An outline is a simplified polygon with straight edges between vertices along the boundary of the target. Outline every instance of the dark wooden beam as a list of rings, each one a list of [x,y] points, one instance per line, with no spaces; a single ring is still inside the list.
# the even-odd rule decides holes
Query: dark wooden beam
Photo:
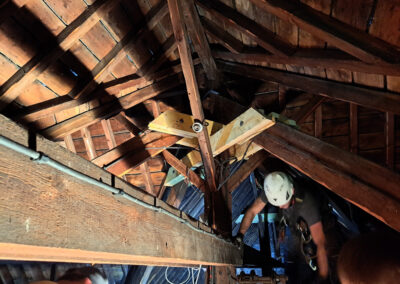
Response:
[[[152,195],[156,196],[156,192],[155,191],[154,186],[149,169],[147,162],[145,162],[140,165],[140,167],[141,173],[143,177],[145,185],[146,191],[147,192]]]
[[[122,112],[115,116],[114,118],[119,122],[130,132],[134,135],[137,136],[141,131],[141,129],[130,119],[128,117],[123,110]]]
[[[210,48],[201,22],[194,3],[194,0],[187,0],[182,2],[183,13],[184,15],[184,19],[189,36],[193,44],[195,50],[199,56],[202,65],[205,71],[205,73],[208,79],[213,82],[213,85],[218,86],[218,71],[214,60],[212,56]]]
[[[98,22],[100,17],[118,4],[118,0],[113,1],[107,0],[101,0],[96,2],[87,9],[75,20],[69,25],[57,36],[56,41],[57,45],[46,47],[36,55],[0,87],[0,110],[3,110],[5,107],[19,96],[23,90],[27,88],[34,80],[54,62],[63,55],[65,51],[69,49],[75,42],[85,34]]]
[[[203,180],[193,171],[185,165],[182,161],[177,158],[167,150],[163,150],[162,154],[166,162],[178,172],[186,178],[195,186],[200,190],[204,192],[205,192],[205,185]]]
[[[286,64],[295,65],[300,67],[323,68],[342,70],[348,70],[354,72],[400,76],[400,64],[395,64],[381,63],[371,64],[365,63],[339,50],[306,49],[302,49],[297,51],[292,55],[286,58],[284,58],[274,55],[266,54],[258,52],[243,52],[239,54],[235,54],[230,52],[218,51],[212,51],[213,56],[217,59],[219,59],[252,65],[263,66],[267,64]]]
[[[188,45],[187,34],[184,23],[182,9],[178,0],[168,0],[168,4],[171,18],[172,25],[180,56],[181,63],[185,79],[189,97],[190,104],[193,116],[197,120],[201,122],[205,120],[201,102],[200,95],[195,74],[190,50]],[[211,191],[216,191],[215,168],[212,151],[211,150],[210,140],[205,126],[197,135],[205,169],[208,186]]]
[[[353,153],[357,154],[358,152],[358,106],[355,104],[350,103],[350,151]]]
[[[234,53],[241,53],[244,47],[243,43],[231,35],[226,31],[205,17],[202,17],[201,20],[202,24],[206,30],[207,34],[216,41],[223,45],[226,48],[230,51]]]
[[[393,169],[394,167],[395,147],[395,121],[394,114],[392,113],[386,113],[385,116],[385,134],[386,164],[389,168]]]
[[[111,101],[111,102],[73,117],[67,120],[43,130],[43,135],[52,139],[56,139],[76,131],[86,126],[93,124],[102,119],[108,118],[114,115],[123,109],[127,109],[156,96],[180,84],[180,77],[175,75],[162,80],[152,85],[146,87],[130,94]]]
[[[255,138],[254,142],[261,146],[267,151],[326,187],[377,218],[396,230],[400,231],[400,191],[397,191],[400,178],[400,176],[389,170],[355,155],[323,142],[316,138],[307,135],[285,125],[277,124]]]
[[[383,62],[396,63],[400,62],[399,49],[383,41],[353,27],[315,10],[300,2],[273,0],[250,0],[256,7],[294,24],[318,38],[323,40],[352,55],[367,63],[378,63]]]
[[[0,181],[3,196],[0,200],[0,259],[5,260],[80,263],[105,263],[166,266],[187,265],[242,265],[241,252],[234,246],[226,242],[190,228],[185,224],[168,215],[157,212],[99,188],[66,175],[50,167],[33,162],[26,157],[0,145]],[[37,149],[57,161],[129,194],[135,198],[168,211],[173,215],[183,218],[195,227],[211,233],[210,228],[199,222],[192,220],[184,213],[172,208],[165,203],[137,189],[86,160],[56,144],[42,137],[37,137]],[[30,133],[5,117],[0,115],[0,134],[27,147]]]
[[[231,176],[227,182],[227,187],[229,191],[229,192],[233,192],[258,166],[263,163],[263,162],[268,156],[268,154],[264,151],[259,151],[253,155]]]
[[[252,20],[241,14],[234,9],[224,4],[218,0],[196,0],[196,3],[205,9],[215,17],[221,19],[226,24],[238,30],[253,39],[259,45],[271,53],[282,57],[286,57],[294,52],[294,48],[278,36],[273,32],[258,24]]]
[[[322,108],[320,104],[315,110],[314,117],[314,136],[318,138],[322,138]]]
[[[167,16],[168,12],[168,7],[167,2],[166,0],[162,0],[155,6],[146,14],[145,19],[147,23],[147,27],[151,30],[155,28],[157,24],[159,24],[164,17]]]
[[[290,118],[296,121],[297,124],[299,124],[303,123],[305,119],[315,111],[322,103],[326,98],[321,96],[313,96],[307,104],[301,107],[299,111],[296,114],[291,117]]]
[[[396,114],[400,114],[400,96],[396,94],[385,91],[374,90],[366,87],[360,87],[349,84],[331,81],[317,78],[313,78],[303,75],[295,74],[283,71],[266,68],[257,67],[236,63],[218,61],[217,64],[221,70],[229,73],[233,73],[260,80],[277,82],[291,87],[298,88],[307,92],[357,104],[369,108],[380,110],[386,112],[392,112]]]

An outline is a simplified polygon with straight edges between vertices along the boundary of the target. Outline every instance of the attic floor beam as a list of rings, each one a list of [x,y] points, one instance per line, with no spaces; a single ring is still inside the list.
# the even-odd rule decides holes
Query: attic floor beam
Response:
[[[191,109],[194,118],[201,122],[205,120],[198,87],[195,74],[190,50],[188,44],[187,34],[186,30],[180,1],[176,0],[168,0],[168,5],[173,29],[179,52],[182,67],[188,92]],[[205,126],[197,135],[204,164],[208,186],[211,191],[216,191],[215,166],[209,137],[206,129]]]
[[[26,157],[0,145],[0,180],[2,195],[0,202],[0,259],[5,260],[89,263],[105,263],[166,266],[183,265],[242,265],[241,254],[236,247],[222,240],[192,229],[187,225],[174,218],[115,195],[104,190],[66,175],[46,165],[35,163]],[[186,214],[172,208],[165,203],[140,191],[118,178],[113,179],[109,173],[54,143],[41,137],[37,137],[37,149],[57,161],[66,164],[70,167],[105,183],[115,187],[148,204],[160,207],[178,217],[182,217],[195,227],[210,232],[210,228],[199,222],[189,219]],[[29,133],[7,118],[0,116],[0,134],[27,147]]]
[[[306,49],[300,49],[286,59],[275,55],[263,54],[265,53],[244,52],[237,54],[231,52],[219,51],[212,51],[214,58],[219,59],[252,65],[260,66],[264,66],[267,64],[286,64],[315,68],[342,69],[357,72],[398,76],[400,75],[400,64],[377,63],[373,64],[369,64],[359,60],[339,50]]]
[[[317,94],[335,99],[349,102],[369,108],[380,110],[386,112],[392,112],[395,114],[400,114],[400,97],[396,94],[384,91],[375,90],[363,87],[354,86],[350,84],[335,82],[327,80],[300,75],[268,68],[257,67],[236,63],[218,61],[217,64],[221,70],[230,73],[238,74],[248,77],[265,81],[271,81],[283,84],[292,87],[300,89],[313,94]]]
[[[234,9],[224,4],[218,0],[196,0],[196,3],[217,18],[221,19],[224,23],[248,36],[259,45],[271,53],[281,57],[287,57],[295,51],[293,47],[271,31],[262,26],[238,12]]]
[[[23,90],[27,88],[48,66],[62,56],[74,43],[91,29],[99,20],[102,15],[107,12],[120,2],[118,0],[102,0],[97,1],[86,10],[57,36],[56,41],[56,46],[51,46],[47,47],[34,57],[9,79],[4,83],[0,89],[0,110],[3,110],[6,106],[17,98]]]
[[[318,38],[323,40],[352,55],[367,63],[371,63],[388,62],[392,63],[399,62],[399,51],[394,47],[384,41],[374,37],[349,25],[343,23],[331,17],[313,9],[303,3],[297,2],[274,0],[250,0],[255,6],[284,20],[294,24]]]
[[[366,160],[300,132],[285,125],[277,124],[274,127],[264,132],[255,138],[254,142],[261,146],[267,151],[300,171],[308,176],[377,218],[398,231],[400,231],[400,207],[398,190],[398,182],[395,186],[389,185],[389,179],[393,176],[398,181],[400,176],[386,169]],[[296,141],[303,144],[307,143],[307,148],[301,148],[295,144]],[[375,181],[376,186],[367,182],[366,178]],[[388,189],[391,195],[388,195],[388,191],[384,192],[382,186],[390,187]],[[284,132],[285,135],[278,136],[277,132]],[[305,139],[299,141],[299,137]],[[374,171],[369,167],[374,167]],[[370,175],[372,171],[375,175]],[[355,172],[358,171],[357,176]]]
[[[208,79],[213,82],[213,85],[218,86],[218,71],[214,60],[212,56],[210,48],[201,22],[193,0],[187,0],[182,2],[184,17],[185,22],[188,33],[192,41],[195,50],[199,56],[199,57]]]

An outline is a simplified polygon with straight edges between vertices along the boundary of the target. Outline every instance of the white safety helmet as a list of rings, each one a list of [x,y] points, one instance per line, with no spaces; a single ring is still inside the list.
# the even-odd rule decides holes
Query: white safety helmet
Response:
[[[293,185],[292,181],[288,175],[282,172],[277,171],[268,174],[264,180],[264,190],[267,198],[270,203],[275,206],[281,206],[289,202],[292,197],[294,192]]]

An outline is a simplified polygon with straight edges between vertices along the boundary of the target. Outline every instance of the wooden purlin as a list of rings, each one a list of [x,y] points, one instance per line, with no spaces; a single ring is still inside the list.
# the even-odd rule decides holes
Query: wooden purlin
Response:
[[[380,110],[385,112],[389,111],[400,115],[400,96],[390,92],[384,91],[374,90],[364,87],[360,87],[349,84],[331,81],[287,72],[274,69],[257,67],[236,63],[218,61],[217,64],[221,70],[229,73],[233,73],[256,79],[267,81],[272,81],[280,83],[284,85],[300,89],[313,94],[319,94],[328,97],[357,104],[369,108]]]
[[[168,0],[168,5],[173,29],[179,52],[183,73],[185,78],[186,86],[188,91],[189,99],[193,117],[202,123],[205,119],[201,103],[200,95],[194,70],[192,58],[188,44],[187,33],[185,28],[181,4],[178,0]],[[210,140],[207,132],[205,128],[197,134],[205,169],[208,188],[212,191],[216,191],[215,166],[211,149]]]
[[[58,45],[48,50],[43,50],[33,58],[23,67],[10,78],[0,89],[0,110],[2,110],[10,103],[30,84],[52,63],[62,56],[74,43],[97,23],[102,14],[107,12],[120,2],[118,0],[101,0],[96,2],[91,6],[72,23],[58,35],[56,41]]]
[[[281,57],[286,57],[293,53],[294,49],[291,45],[287,43],[273,32],[260,25],[236,11],[236,10],[224,4],[218,0],[211,1],[209,0],[196,0],[196,3],[205,9],[215,17],[221,18],[224,23],[238,30],[248,36],[265,49],[270,52]]]
[[[316,37],[321,39],[354,56],[367,63],[378,63],[382,62],[399,63],[399,50],[385,42],[367,34],[339,21],[334,19],[328,15],[321,13],[300,2],[296,2],[273,0],[249,0],[257,7],[282,19],[290,22],[307,31]]]
[[[236,247],[221,240],[201,233],[170,217],[139,205],[81,181],[79,181],[45,165],[38,165],[26,157],[2,146],[0,150],[1,172],[0,179],[5,191],[1,198],[0,215],[2,225],[6,223],[8,229],[0,230],[1,237],[0,250],[1,260],[11,259],[23,261],[36,261],[90,263],[109,263],[161,265],[203,265],[241,264],[241,254]],[[150,205],[154,205],[184,219],[195,227],[211,232],[210,228],[199,222],[191,220],[186,214],[170,207],[165,203],[137,189],[120,179],[54,143],[40,137],[36,138],[37,150],[62,163],[68,162],[68,166],[93,178],[123,191]],[[0,126],[2,135],[27,147],[29,132],[0,115]],[[26,188],[32,188],[31,194],[26,194]],[[142,248],[138,243],[148,246]],[[179,248],[174,245],[179,243]],[[9,223],[10,218],[14,221]]]
[[[290,64],[298,67],[323,68],[341,70],[346,70],[354,72],[361,72],[373,74],[378,74],[398,76],[400,75],[400,64],[390,64],[384,63],[368,64],[354,58],[349,55],[337,50],[309,49],[299,49],[292,55],[286,58],[262,53],[249,52],[235,53],[223,51],[212,51],[213,56],[218,59],[259,66],[264,66],[268,64]]]

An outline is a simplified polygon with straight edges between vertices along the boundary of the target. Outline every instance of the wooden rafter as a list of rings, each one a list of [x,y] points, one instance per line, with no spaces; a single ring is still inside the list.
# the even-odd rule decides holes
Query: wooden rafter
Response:
[[[97,156],[94,144],[92,139],[91,134],[88,128],[86,127],[85,127],[81,129],[81,133],[89,159],[90,160],[92,160],[96,158]]]
[[[343,23],[329,16],[315,10],[300,2],[273,0],[249,0],[259,8],[280,18],[296,25],[300,28],[348,53],[367,63],[378,63],[383,62],[396,63],[400,61],[399,54],[399,50],[389,44],[351,26]]]
[[[218,0],[211,1],[209,0],[197,0],[195,2],[214,16],[222,20],[226,24],[236,29],[250,37],[262,47],[273,54],[283,57],[286,57],[294,52],[294,48],[271,31],[260,25],[236,11],[236,10],[224,4]]]
[[[179,76],[172,76],[160,81],[159,82],[144,88],[106,104],[84,113],[80,114],[60,123],[43,130],[44,135],[53,139],[59,138],[74,132],[83,127],[93,124],[102,119],[106,119],[119,112],[123,109],[127,109],[156,96],[163,92],[180,84]]]
[[[400,74],[400,65],[383,63],[369,64],[362,61],[358,60],[351,56],[338,50],[306,49],[300,49],[287,58],[283,58],[275,55],[249,51],[238,54],[222,51],[212,51],[213,56],[217,59],[219,59],[252,65],[263,66],[267,64],[288,64],[301,67],[324,68],[340,70],[344,69],[354,72],[362,72],[366,73],[399,76]]]
[[[181,161],[173,155],[167,150],[164,150],[162,153],[164,158],[169,165],[186,178],[195,186],[200,190],[204,192],[206,191],[204,187],[205,185],[203,180],[193,171],[188,167]]]
[[[85,34],[98,22],[100,17],[119,3],[119,0],[101,0],[96,2],[92,5],[58,35],[56,41],[58,46],[52,47],[47,47],[35,56],[8,80],[0,89],[0,110],[2,110],[10,103],[18,97],[25,88],[29,86],[32,82],[54,62],[59,58],[81,37]]]
[[[141,129],[126,115],[124,111],[123,111],[114,117],[119,122],[131,133],[136,136],[141,132]]]
[[[323,120],[322,115],[322,106],[320,105],[315,109],[314,116],[314,136],[318,138],[322,138],[322,124]]]
[[[109,119],[105,119],[101,121],[101,124],[107,141],[107,145],[109,149],[112,149],[117,146],[113,130]],[[65,136],[68,137],[69,135]]]
[[[189,99],[193,117],[202,123],[205,119],[201,103],[199,91],[194,70],[192,58],[187,39],[187,34],[183,18],[182,8],[179,1],[175,0],[168,0],[168,4],[172,25],[180,56],[181,63],[185,79],[189,97]],[[208,186],[211,191],[216,191],[215,168],[213,154],[211,150],[210,140],[207,132],[205,128],[197,134],[205,169]]]
[[[400,96],[389,92],[374,90],[364,87],[359,87],[344,83],[330,81],[325,79],[313,78],[307,76],[295,74],[284,71],[279,71],[274,69],[257,67],[235,63],[218,61],[217,64],[222,71],[233,73],[260,80],[277,82],[288,86],[300,89],[313,94],[318,94],[332,98],[353,103],[370,108],[380,110],[385,112],[389,111],[400,115]]]
[[[350,123],[350,151],[353,153],[357,154],[358,152],[358,106],[354,104],[351,103],[350,106],[350,117],[349,115]]]
[[[306,105],[302,106],[298,112],[290,118],[296,121],[297,125],[303,123],[305,119],[315,111],[322,103],[326,98],[321,96],[313,96]]]
[[[326,187],[384,222],[396,230],[400,230],[400,220],[399,216],[400,212],[400,193],[397,189],[400,181],[400,176],[387,169],[346,151],[338,148],[313,137],[281,124],[277,124],[255,138],[254,142],[261,146],[267,151]]]
[[[389,168],[393,169],[394,167],[395,145],[395,119],[393,113],[387,113],[389,112],[385,113],[385,148],[386,164]]]
[[[209,45],[201,22],[194,3],[194,0],[187,0],[182,2],[183,6],[184,18],[188,33],[192,41],[195,50],[199,56],[202,65],[205,71],[206,75],[209,80],[214,82],[214,84],[218,85],[218,73],[216,65],[211,53]]]
[[[74,153],[76,153],[76,149],[71,135],[67,135],[66,137],[65,135],[64,141],[67,149]]]
[[[148,12],[145,17],[147,25],[147,27],[151,30],[155,28],[157,24],[159,24],[162,19],[168,14],[168,7],[167,2],[166,0],[162,0]]]
[[[221,44],[229,50],[234,53],[239,53],[243,50],[244,46],[243,43],[234,37],[218,26],[216,24],[205,17],[202,17],[201,20],[202,24],[206,30],[207,34],[215,40]]]
[[[151,176],[148,164],[146,163],[148,162],[145,162],[140,165],[140,170],[144,180],[146,192],[150,193],[152,195],[156,196],[156,194],[153,182]]]

